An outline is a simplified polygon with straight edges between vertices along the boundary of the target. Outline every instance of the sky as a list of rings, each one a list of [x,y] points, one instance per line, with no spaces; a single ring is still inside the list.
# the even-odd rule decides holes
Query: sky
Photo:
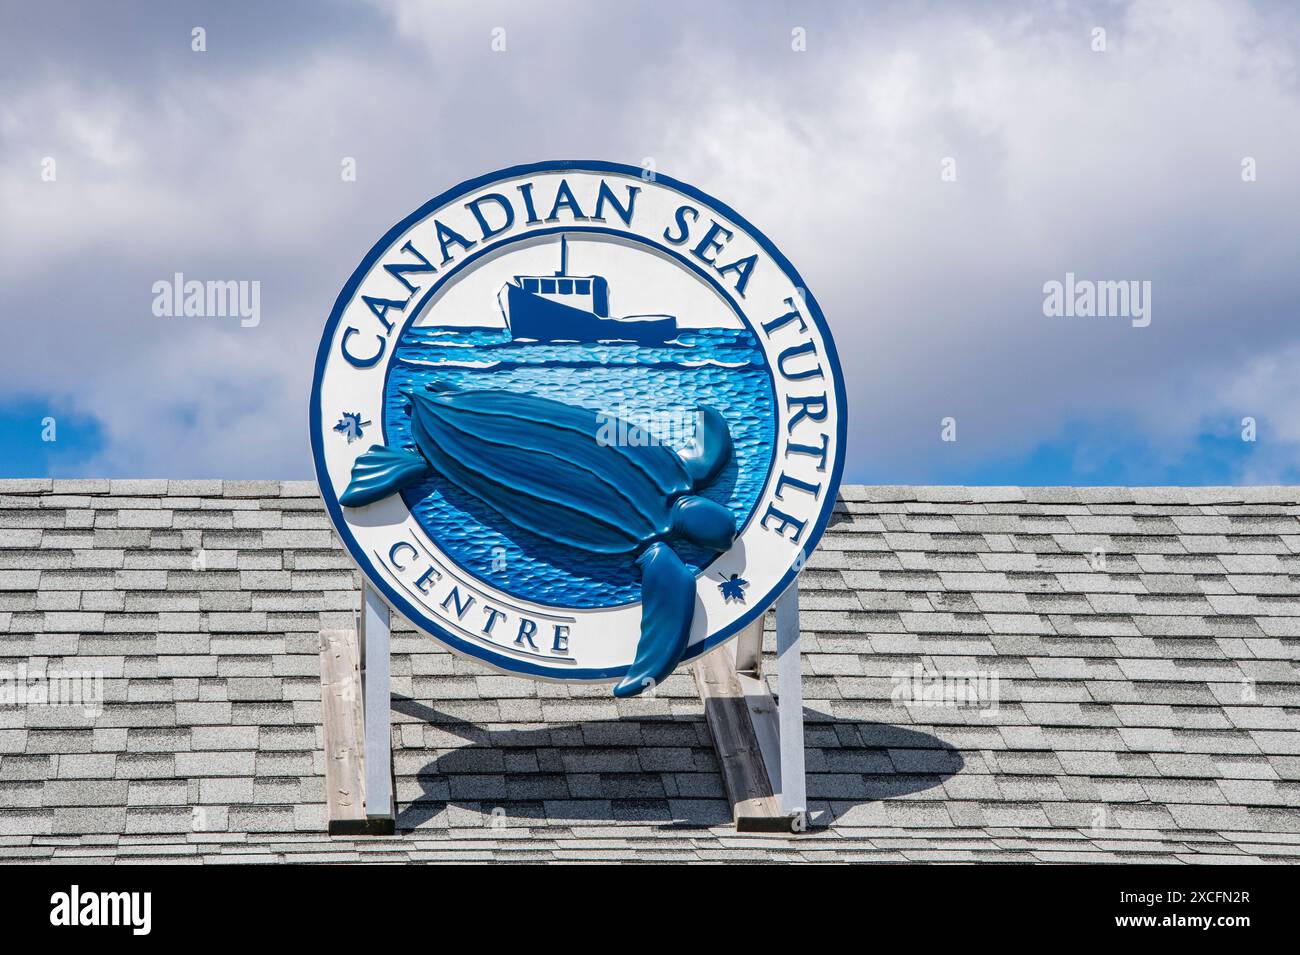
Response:
[[[1300,6],[1284,2],[920,3],[589,2],[497,3],[460,0],[0,3],[0,476],[310,478],[306,409],[315,350],[338,289],[388,227],[449,186],[493,169],[548,159],[596,159],[652,166],[733,206],[787,254],[818,298],[836,340],[851,403],[846,481],[875,484],[1300,484]],[[260,282],[260,321],[155,316],[153,286],[179,272],[192,279]],[[1147,318],[1045,315],[1045,284],[1066,280],[1132,281],[1151,290]]]

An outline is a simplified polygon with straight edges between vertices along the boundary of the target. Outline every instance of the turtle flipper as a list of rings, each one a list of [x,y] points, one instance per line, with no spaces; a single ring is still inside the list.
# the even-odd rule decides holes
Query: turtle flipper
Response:
[[[690,442],[679,454],[697,489],[710,484],[734,456],[734,444],[725,418],[718,411],[706,406],[698,406],[695,432]]]
[[[353,466],[350,483],[338,500],[343,506],[360,507],[381,499],[417,482],[430,472],[429,462],[419,453],[375,445],[358,457]]]
[[[662,682],[676,667],[685,653],[693,618],[695,597],[695,579],[672,548],[663,542],[656,542],[636,559],[642,574],[642,611],[641,632],[635,659],[624,678],[612,691],[615,697],[634,696]]]

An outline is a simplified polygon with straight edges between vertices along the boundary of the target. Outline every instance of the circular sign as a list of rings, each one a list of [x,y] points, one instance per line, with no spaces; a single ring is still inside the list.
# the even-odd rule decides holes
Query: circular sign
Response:
[[[663,679],[680,663],[725,642],[770,606],[800,570],[830,518],[842,469],[846,434],[845,394],[834,345],[815,299],[777,248],[733,210],[690,186],[639,168],[600,162],[549,162],[511,168],[461,184],[423,205],[377,242],[343,287],[324,329],[310,398],[311,441],[320,490],[335,528],[365,577],[398,613],[449,648],[511,673],[564,681],[617,681],[615,695],[633,695]]]

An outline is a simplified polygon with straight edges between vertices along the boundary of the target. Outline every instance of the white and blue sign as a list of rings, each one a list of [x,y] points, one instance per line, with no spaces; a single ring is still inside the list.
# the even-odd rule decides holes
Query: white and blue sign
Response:
[[[816,300],[778,250],[736,212],[688,185],[633,167],[599,162],[549,162],[511,168],[461,184],[427,203],[384,235],[348,280],[327,322],[317,360],[311,403],[311,438],[318,480],[330,516],[347,549],[376,590],[414,625],[451,648],[506,672],[572,682],[613,682],[615,695],[635,695],[662,680],[680,664],[734,636],[777,598],[804,563],[830,518],[842,469],[846,433],[845,394],[835,349]]]

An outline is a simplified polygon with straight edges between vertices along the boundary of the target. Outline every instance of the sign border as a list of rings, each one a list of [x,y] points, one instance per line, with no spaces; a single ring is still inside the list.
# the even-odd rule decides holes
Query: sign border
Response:
[[[564,683],[616,681],[626,675],[629,667],[573,669],[562,674],[522,660],[518,666],[506,666],[484,648],[453,635],[416,610],[379,575],[369,573],[357,541],[342,531],[347,525],[326,468],[322,443],[320,392],[322,377],[342,314],[371,268],[404,232],[434,212],[466,194],[505,179],[548,172],[609,173],[643,179],[647,172],[640,166],[592,160],[552,160],[507,167],[466,180],[433,197],[393,226],[373,245],[342,288],[325,323],[314,366],[309,411],[309,436],[317,485],[334,529],[350,558],[368,584],[410,623],[458,653],[478,660],[503,673]],[[834,511],[846,456],[847,424],[847,397],[836,347],[819,304],[796,269],[762,232],[724,203],[694,187],[656,171],[648,181],[660,183],[719,212],[746,231],[797,288],[802,289],[805,310],[821,334],[828,360],[833,364],[837,422],[837,454],[819,515],[802,545],[802,554],[810,555],[817,546]],[[771,590],[727,626],[687,649],[681,662],[686,662],[721,645],[767,611],[795,578],[800,569],[796,561]],[[777,446],[788,437],[777,434]]]

